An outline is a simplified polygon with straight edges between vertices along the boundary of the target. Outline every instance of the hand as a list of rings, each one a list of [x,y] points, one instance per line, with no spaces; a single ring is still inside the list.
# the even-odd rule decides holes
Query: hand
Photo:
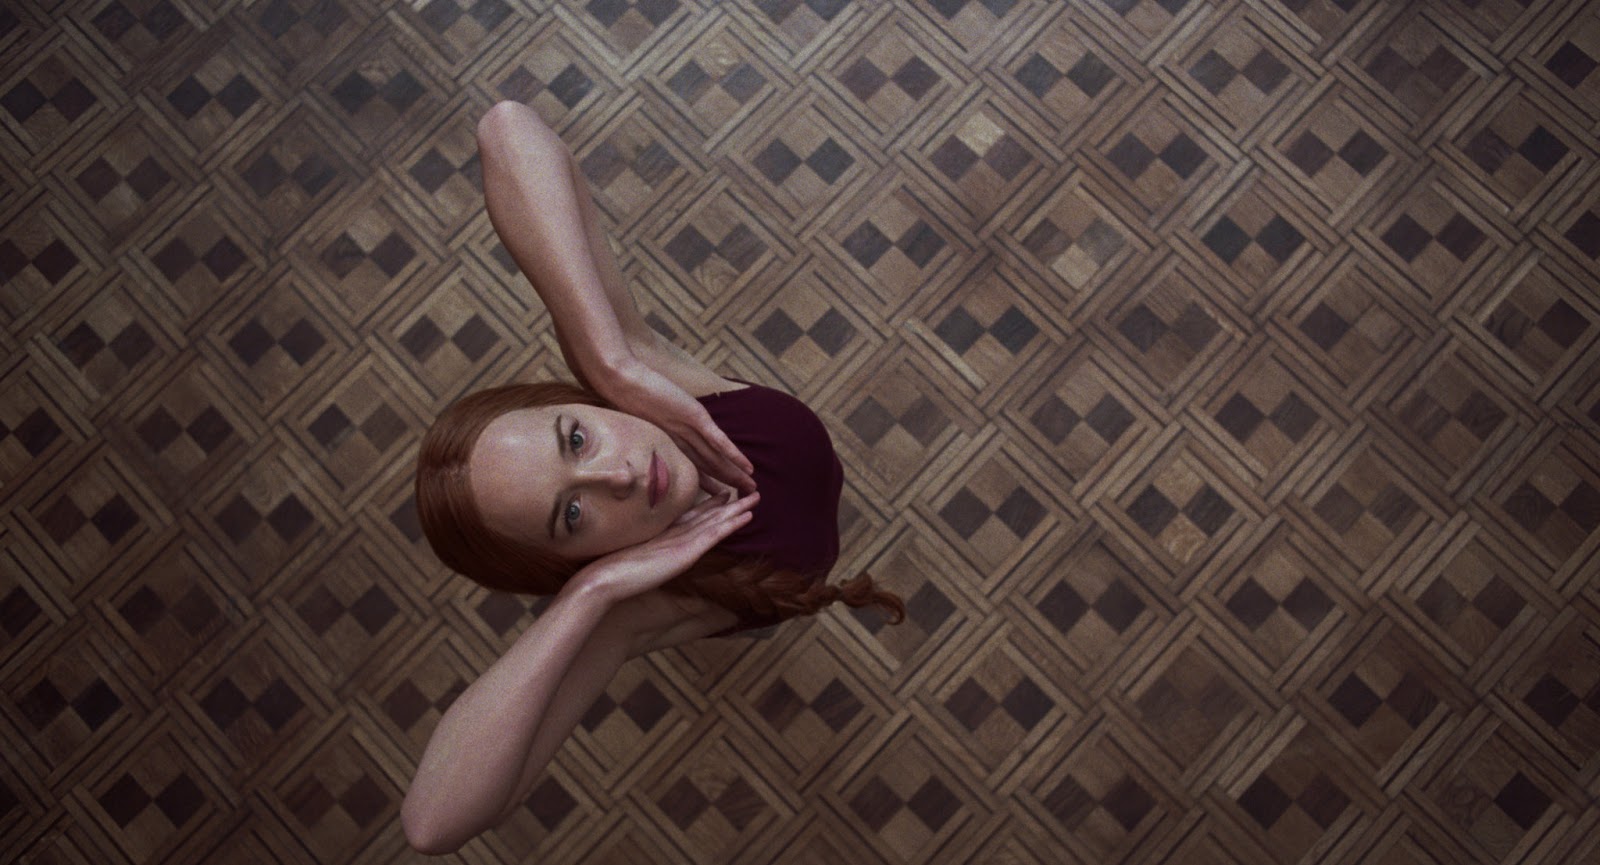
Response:
[[[684,572],[713,547],[750,521],[753,509],[760,499],[759,492],[737,499],[730,493],[723,497],[707,499],[686,511],[669,528],[650,540],[606,555],[586,566],[574,579],[602,592],[606,599],[614,603],[658,587]]]
[[[665,431],[694,463],[702,477],[701,488],[716,496],[729,485],[742,492],[753,493],[756,489],[752,465],[714,422],[704,407],[673,381],[643,363],[637,363],[625,373],[618,376],[604,394],[615,408],[653,423]]]
[[[704,472],[699,472],[699,488],[713,499],[725,499],[730,497],[737,498],[741,492]]]

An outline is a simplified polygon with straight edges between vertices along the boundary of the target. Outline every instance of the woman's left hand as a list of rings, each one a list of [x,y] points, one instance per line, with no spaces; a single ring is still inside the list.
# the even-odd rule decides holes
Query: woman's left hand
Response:
[[[575,578],[600,591],[609,602],[614,603],[658,587],[684,572],[713,547],[750,521],[753,509],[759,502],[759,492],[740,498],[724,497],[708,499],[689,509],[668,528],[651,540],[606,555],[586,566]]]
[[[751,463],[715,423],[706,409],[679,385],[640,361],[601,387],[602,394],[617,409],[649,421],[664,430],[679,446],[702,474],[747,493],[756,489]]]

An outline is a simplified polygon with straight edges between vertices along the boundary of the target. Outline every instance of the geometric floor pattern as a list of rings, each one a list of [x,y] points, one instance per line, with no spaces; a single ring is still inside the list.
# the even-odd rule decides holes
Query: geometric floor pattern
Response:
[[[411,462],[426,420],[470,388],[564,373],[547,316],[498,243],[483,209],[473,124],[497,100],[531,103],[575,151],[651,323],[724,372],[798,393],[827,421],[845,466],[840,577],[866,567],[909,601],[904,625],[834,609],[761,638],[707,641],[626,666],[518,811],[461,853],[464,862],[1013,863],[1600,863],[1600,5],[1579,0],[727,0],[18,0],[0,12],[0,738],[0,861],[363,863],[415,861],[398,828],[399,802],[440,712],[532,619],[538,605],[453,580],[425,549],[410,498]]]

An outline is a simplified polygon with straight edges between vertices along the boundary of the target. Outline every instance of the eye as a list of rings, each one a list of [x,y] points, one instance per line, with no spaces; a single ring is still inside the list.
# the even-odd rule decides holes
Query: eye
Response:
[[[574,530],[578,521],[581,516],[581,507],[578,501],[574,498],[568,505],[564,513],[563,518],[569,532]]]
[[[575,425],[569,434],[568,444],[572,452],[576,453],[581,450],[586,441],[586,435],[579,426]]]

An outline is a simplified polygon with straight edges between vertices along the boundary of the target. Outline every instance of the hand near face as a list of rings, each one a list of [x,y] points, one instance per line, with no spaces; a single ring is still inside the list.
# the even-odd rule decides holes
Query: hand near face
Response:
[[[667,529],[652,539],[601,557],[584,568],[579,578],[590,581],[609,601],[616,602],[658,587],[684,572],[713,547],[750,521],[753,509],[760,499],[759,492],[740,498],[729,496],[707,499],[685,512]]]
[[[675,382],[642,363],[605,390],[605,395],[617,409],[651,422],[668,434],[702,474],[747,493],[754,492],[753,466],[713,421],[706,409]],[[715,487],[702,484],[708,492],[717,493]]]

